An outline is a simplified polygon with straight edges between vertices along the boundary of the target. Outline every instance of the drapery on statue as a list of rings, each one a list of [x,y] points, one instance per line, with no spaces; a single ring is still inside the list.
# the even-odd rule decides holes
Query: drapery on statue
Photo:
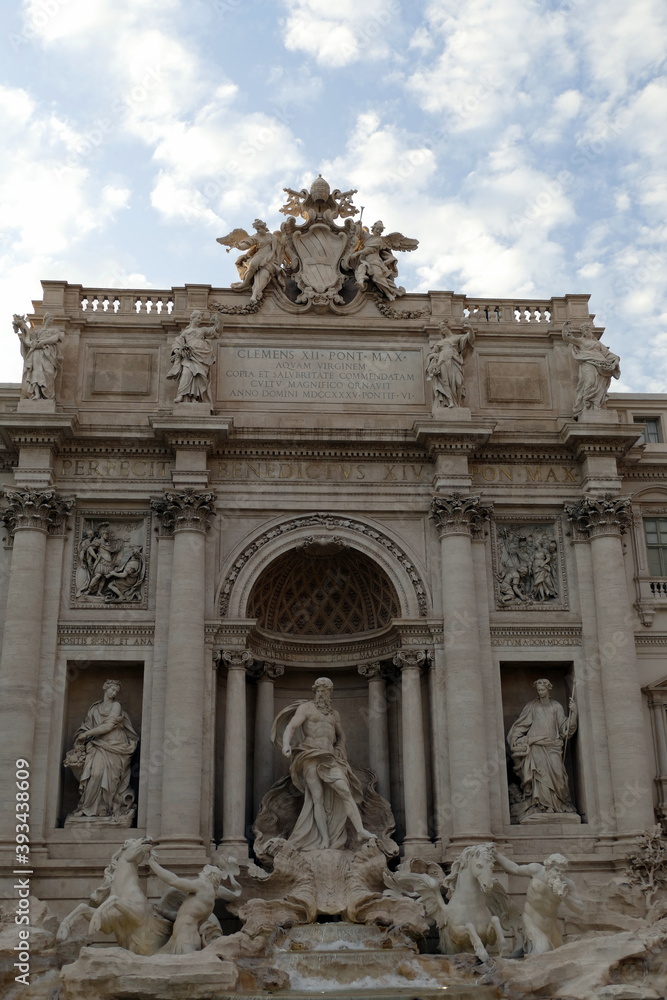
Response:
[[[558,908],[562,902],[577,913],[582,913],[585,907],[578,896],[573,881],[564,875],[568,860],[562,854],[553,854],[547,857],[543,863],[517,864],[496,851],[495,858],[498,864],[510,874],[530,878],[522,918],[524,937],[524,955],[540,955],[553,950],[564,943],[558,916]]]
[[[256,233],[250,236],[243,228],[237,228],[225,236],[218,238],[217,242],[227,247],[227,252],[234,248],[246,251],[235,262],[241,281],[232,283],[230,287],[238,291],[248,288],[252,288],[250,302],[255,303],[260,300],[271,278],[279,274],[285,257],[282,234],[278,231],[271,233],[264,221],[257,218],[253,223]]]
[[[53,399],[55,394],[55,380],[60,363],[59,345],[64,337],[64,330],[52,326],[53,316],[50,312],[45,314],[41,326],[34,328],[28,327],[26,317],[15,314],[13,318],[13,330],[19,336],[24,363],[23,380],[27,397],[33,399]]]
[[[117,700],[122,686],[118,680],[109,679],[103,684],[104,698],[91,706],[75,735],[74,745],[64,759],[64,765],[70,767],[79,781],[79,802],[71,816],[76,817],[104,817],[127,826],[134,813],[134,793],[129,786],[132,756],[140,740],[128,716]]]
[[[404,237],[402,233],[396,232],[383,236],[384,224],[379,220],[372,225],[370,231],[359,222],[356,224],[357,232],[357,248],[343,262],[343,266],[354,270],[354,276],[357,287],[361,290],[365,289],[368,282],[372,282],[380,292],[390,300],[405,294],[405,288],[396,286],[395,280],[398,275],[398,262],[391,250],[412,251],[418,247],[418,240]]]
[[[189,325],[175,338],[171,353],[172,367],[167,375],[167,379],[179,379],[175,400],[176,404],[184,400],[192,401],[210,401],[210,368],[215,362],[215,355],[209,341],[218,336],[220,321],[220,313],[213,313],[211,325],[205,325],[201,322],[202,310],[194,310],[191,314]]]
[[[553,686],[548,679],[541,678],[534,682],[538,697],[527,704],[508,732],[507,740],[511,752],[515,770],[521,781],[522,801],[514,804],[522,818],[534,813],[575,813],[576,809],[571,801],[568,780],[563,759],[563,741],[575,733],[577,726],[577,708],[573,698],[569,702],[569,714],[566,718],[563,706],[549,697]]]
[[[362,785],[349,764],[345,750],[345,739],[338,712],[333,709],[332,700],[333,682],[327,678],[318,678],[313,685],[315,696],[313,700],[295,702],[282,711],[274,721],[271,737],[275,745],[281,721],[290,717],[279,744],[284,755],[291,759],[290,776],[292,783],[304,796],[303,806],[288,840],[289,844],[302,850],[333,849],[344,848],[347,838],[346,826],[349,819],[360,840],[368,841],[376,835],[364,828],[358,804],[362,801]]]
[[[435,403],[448,407],[463,406],[466,393],[463,375],[463,363],[473,346],[475,335],[473,327],[467,322],[463,324],[465,332],[457,334],[443,321],[439,326],[441,337],[432,347],[426,359],[426,380],[432,382]]]
[[[574,418],[578,419],[585,410],[605,408],[611,378],[620,379],[620,358],[599,341],[593,331],[593,324],[589,322],[581,324],[579,332],[574,331],[570,321],[565,321],[562,330],[562,339],[571,345],[573,356],[579,367],[578,383],[575,391]]]

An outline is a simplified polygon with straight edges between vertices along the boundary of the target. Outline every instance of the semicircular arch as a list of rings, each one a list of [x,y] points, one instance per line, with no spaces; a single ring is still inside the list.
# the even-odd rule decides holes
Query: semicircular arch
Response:
[[[312,514],[303,516],[277,519],[265,526],[252,538],[240,544],[227,562],[216,598],[216,606],[221,617],[245,618],[249,600],[254,584],[273,561],[290,550],[315,538],[319,540],[334,539],[362,553],[382,569],[395,588],[402,618],[426,617],[431,611],[430,595],[424,581],[424,572],[417,566],[415,558],[378,526],[367,520],[337,515]]]

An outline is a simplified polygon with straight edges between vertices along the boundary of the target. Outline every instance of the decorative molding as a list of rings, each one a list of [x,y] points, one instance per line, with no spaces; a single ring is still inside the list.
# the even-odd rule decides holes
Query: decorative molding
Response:
[[[171,492],[165,492],[164,499],[151,499],[151,508],[157,514],[161,524],[160,535],[170,535],[177,531],[184,530],[196,530],[205,533],[210,527],[211,517],[215,516],[214,506],[216,499],[216,494],[212,492],[197,493],[194,487],[187,487],[181,493]]]
[[[26,489],[18,491],[6,489],[5,494],[8,501],[8,506],[1,518],[5,525],[11,540],[17,530],[32,529],[55,535],[61,532],[74,504],[74,499],[65,499],[54,490],[36,490]]]
[[[490,630],[491,645],[504,647],[577,646],[582,645],[582,631],[581,626],[552,626],[548,627],[532,626],[509,626],[492,626]]]
[[[436,496],[432,500],[430,517],[434,519],[440,534],[462,534],[479,535],[482,531],[491,514],[493,505],[482,506],[480,496],[466,496],[457,492],[452,492],[449,497]]]
[[[250,559],[254,555],[265,545],[274,539],[290,532],[300,530],[306,527],[323,527],[329,530],[343,528],[365,535],[385,547],[404,569],[411,581],[417,597],[420,617],[426,617],[428,609],[427,595],[419,574],[411,560],[392,538],[385,533],[353,519],[331,514],[317,513],[296,518],[275,526],[264,532],[244,549],[225,578],[221,591],[219,610],[221,616],[226,615],[233,586],[241,571]]]
[[[652,647],[656,646],[661,647],[667,647],[667,634],[655,634],[651,635],[635,635],[635,646],[645,646]]]
[[[580,536],[591,538],[601,535],[622,535],[632,523],[631,504],[631,497],[621,497],[610,494],[605,494],[600,496],[588,495],[581,500],[574,503],[564,503],[565,514],[572,523],[574,537]]]
[[[496,610],[505,612],[528,611],[561,611],[569,609],[569,597],[564,555],[564,540],[561,520],[553,517],[536,515],[525,521],[520,521],[516,518],[504,520],[494,518],[491,525],[493,542],[492,549],[493,578]],[[556,549],[550,553],[556,557],[555,570],[551,575],[552,588],[556,591],[553,596],[535,597],[533,593],[524,592],[533,588],[532,573],[536,547],[529,544],[528,539],[535,533],[543,533],[543,542],[548,535]],[[517,546],[515,553],[508,552],[507,536],[502,533],[510,531],[520,540],[525,536],[526,541],[525,552]],[[518,591],[524,595],[523,601],[511,588],[513,583]],[[510,579],[511,570],[516,570],[519,578]],[[501,554],[503,544],[505,551]]]
[[[399,650],[395,655],[393,659],[393,664],[402,671],[408,669],[415,668],[421,672],[422,668],[427,664],[427,653],[423,650]]]

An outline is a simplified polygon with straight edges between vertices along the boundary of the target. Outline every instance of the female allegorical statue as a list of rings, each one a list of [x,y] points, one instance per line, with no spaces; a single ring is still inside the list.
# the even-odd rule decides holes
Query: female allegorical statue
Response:
[[[134,811],[134,793],[129,786],[132,756],[138,744],[139,738],[127,714],[116,699],[121,689],[120,681],[108,679],[103,686],[104,698],[91,706],[75,735],[74,746],[65,757],[64,764],[72,768],[79,781],[79,802],[71,816],[76,817],[105,817],[124,826],[130,824]]]

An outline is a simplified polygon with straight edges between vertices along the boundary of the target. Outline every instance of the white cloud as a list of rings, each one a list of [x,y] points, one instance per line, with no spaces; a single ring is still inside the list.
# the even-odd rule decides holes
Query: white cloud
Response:
[[[397,0],[366,0],[363,4],[355,0],[338,0],[334,5],[328,0],[287,0],[288,13],[284,21],[283,36],[285,45],[289,50],[305,52],[323,65],[337,68],[345,66],[362,58],[377,59],[386,57],[390,51],[387,35],[387,27],[397,22],[400,12]]]

